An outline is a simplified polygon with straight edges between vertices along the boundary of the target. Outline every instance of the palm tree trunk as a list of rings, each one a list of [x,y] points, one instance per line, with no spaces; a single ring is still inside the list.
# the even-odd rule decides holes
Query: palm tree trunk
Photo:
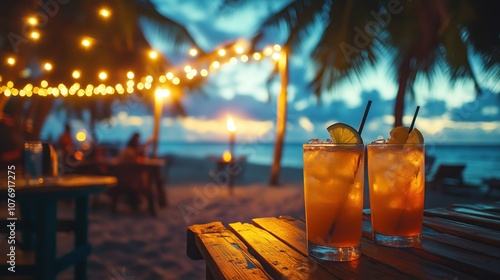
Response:
[[[274,156],[270,179],[269,184],[275,186],[279,185],[280,164],[283,148],[285,132],[286,132],[287,108],[287,91],[288,77],[287,54],[285,50],[282,50],[280,58],[278,64],[279,70],[281,77],[281,88],[279,96],[277,102],[277,118],[276,122],[277,130],[277,139],[276,137]]]
[[[398,91],[396,97],[394,109],[394,127],[401,126],[403,125],[403,119],[405,104],[405,99],[407,88],[408,82],[411,74],[410,67],[411,60],[412,54],[408,53],[400,64],[398,72],[398,85],[399,83]]]

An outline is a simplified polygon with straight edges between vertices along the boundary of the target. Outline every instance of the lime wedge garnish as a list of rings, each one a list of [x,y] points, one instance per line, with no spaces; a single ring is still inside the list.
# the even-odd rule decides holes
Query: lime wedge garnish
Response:
[[[350,126],[346,124],[342,123],[336,123],[332,125],[331,125],[327,128],[334,144],[361,144],[364,142],[363,141],[357,130]]]

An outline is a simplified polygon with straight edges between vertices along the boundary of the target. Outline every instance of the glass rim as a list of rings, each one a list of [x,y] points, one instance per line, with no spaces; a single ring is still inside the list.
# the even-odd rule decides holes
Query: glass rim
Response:
[[[324,146],[329,147],[357,147],[366,146],[366,145],[361,143],[355,144],[351,144],[329,143],[305,143],[304,142],[303,147],[320,147]]]
[[[368,146],[401,146],[425,146],[425,143],[370,143],[365,146]]]

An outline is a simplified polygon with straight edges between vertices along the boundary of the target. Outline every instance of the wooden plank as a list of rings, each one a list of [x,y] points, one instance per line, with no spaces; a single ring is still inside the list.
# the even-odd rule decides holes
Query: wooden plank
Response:
[[[500,214],[500,206],[499,204],[491,203],[478,203],[476,204],[453,204],[449,206],[452,207],[462,207],[484,212],[487,212],[498,215],[499,212]]]
[[[500,228],[500,221],[484,216],[480,216],[477,214],[482,212],[471,210],[466,211],[466,208],[457,208],[452,210],[444,208],[440,208],[438,209],[431,209],[425,211],[425,216],[430,217],[438,217],[461,222],[477,226],[493,229],[499,232]]]
[[[252,222],[257,226],[268,231],[277,238],[288,245],[301,253],[307,257],[307,241],[305,231],[305,223],[288,216],[282,216],[278,218],[274,217],[266,218],[260,218],[252,219]]]
[[[461,237],[467,239],[487,244],[494,246],[500,246],[500,236],[498,231],[493,230],[475,226],[464,223],[458,222],[437,217],[424,217],[424,225],[437,231]]]
[[[331,274],[322,267],[318,265],[316,261],[301,254],[285,244],[268,232],[251,224],[243,223],[231,223],[229,226],[240,238],[248,247],[249,252],[260,261],[260,262],[273,279],[335,279],[338,278]]]
[[[398,271],[389,266],[369,258],[362,256],[360,259],[348,262],[332,262],[313,259],[321,266],[337,277],[342,279],[351,278],[382,278],[386,277],[395,278],[411,278],[411,276],[403,272]],[[253,219],[254,224],[268,231],[279,239],[305,256],[308,256],[307,247],[307,243],[305,231],[305,222],[290,217],[283,216],[279,218],[263,218]]]
[[[456,228],[451,225],[460,224],[453,221],[448,221],[438,218],[434,218],[424,217],[424,225],[431,225],[425,221],[432,219],[437,219],[441,220],[443,224],[438,227],[434,226],[428,228],[424,227],[423,238],[421,247],[409,248],[410,252],[431,261],[453,270],[459,271],[476,277],[483,276],[481,277],[496,275],[496,268],[491,268],[491,264],[498,261],[498,257],[499,253],[497,247],[481,243],[483,238],[469,240],[461,237],[473,235],[476,230],[485,230],[490,232],[488,234],[499,235],[494,231],[463,224],[467,227],[474,227],[470,234],[462,231],[470,229],[461,227]],[[368,220],[363,220],[363,235],[368,238],[371,238],[371,226]],[[431,229],[442,229],[446,234]],[[455,232],[458,236],[454,237]]]
[[[209,271],[207,271],[207,276],[213,277],[213,279],[269,279],[269,277],[264,271],[258,261],[248,253],[246,246],[230,231],[225,228],[219,221],[207,224],[199,225],[193,225],[188,228],[188,255],[191,257],[197,257],[193,245],[199,250],[199,254],[204,258]]]
[[[426,259],[423,259],[410,252],[412,248],[408,249],[392,248],[384,247],[376,244],[366,238],[362,238],[361,245],[362,256],[358,260],[351,262],[325,262],[319,261],[319,265],[323,267],[335,275],[342,279],[351,278],[390,278],[394,279],[411,278],[438,278],[442,279],[447,278],[452,279],[456,277],[463,279],[470,279],[471,277],[456,270],[447,268]],[[279,234],[278,238],[305,255],[307,255],[307,246],[304,239],[302,244],[296,240],[289,240],[295,238],[295,236],[300,236],[305,239],[305,223],[289,217],[280,217],[280,219],[274,218],[262,218],[253,220],[256,224],[277,235]],[[292,244],[299,244],[297,247]],[[365,221],[368,225],[370,221]]]
[[[414,252],[424,258],[432,260],[443,265],[469,274],[480,279],[499,279],[500,273],[499,259],[482,254],[469,251],[461,248],[427,239],[424,239],[421,245],[423,250],[418,250]]]
[[[500,250],[496,247],[477,242],[451,235],[446,234],[442,234],[434,231],[434,230],[429,229],[424,231],[424,239],[426,239],[450,245],[468,250],[479,254],[483,254],[491,257],[500,259]]]

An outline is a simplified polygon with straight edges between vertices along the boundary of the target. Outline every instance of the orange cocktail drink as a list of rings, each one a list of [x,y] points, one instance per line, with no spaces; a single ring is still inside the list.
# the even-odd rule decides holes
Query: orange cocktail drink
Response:
[[[421,144],[398,144],[374,143],[367,146],[368,170],[372,227],[375,241],[380,244],[398,247],[406,247],[420,244],[422,230],[425,184],[425,146]]]
[[[364,144],[303,144],[304,166],[304,187],[306,222],[306,229],[309,254],[320,259],[342,261],[357,259],[360,254],[359,247],[361,238],[364,177]]]

